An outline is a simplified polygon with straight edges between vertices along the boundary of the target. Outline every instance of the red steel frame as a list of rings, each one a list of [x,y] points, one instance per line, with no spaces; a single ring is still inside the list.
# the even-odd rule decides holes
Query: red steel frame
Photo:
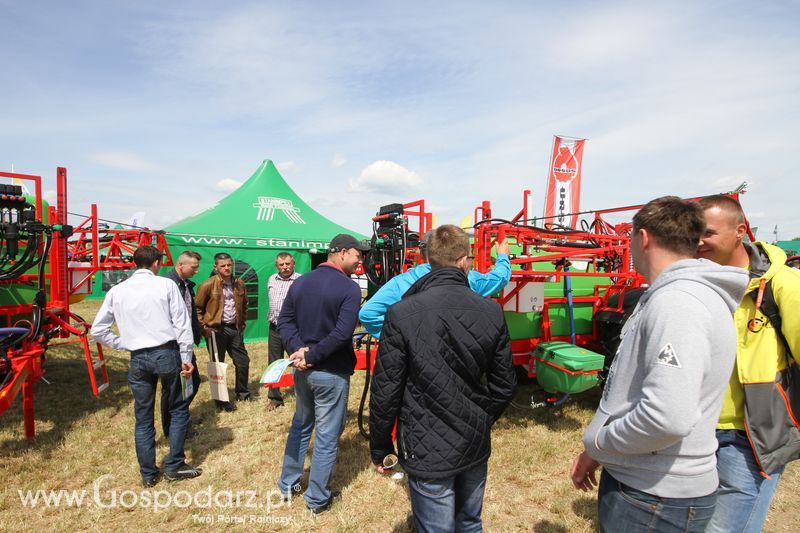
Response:
[[[568,277],[610,278],[611,285],[597,283],[592,296],[572,296],[573,304],[592,303],[594,313],[604,308],[609,296],[641,285],[644,280],[633,268],[630,253],[630,224],[611,225],[601,217],[607,213],[637,209],[639,206],[595,212],[595,228],[602,228],[602,232],[595,231],[553,231],[529,225],[528,207],[531,191],[524,190],[522,209],[509,221],[493,220],[490,202],[484,201],[474,212],[476,224],[474,239],[475,268],[481,272],[488,272],[492,266],[491,250],[498,240],[510,238],[521,247],[521,253],[511,259],[511,264],[520,266],[512,271],[511,280],[515,285],[512,289],[503,291],[497,300],[502,306],[511,301],[530,283],[559,282]],[[557,340],[572,342],[571,335],[552,335],[550,311],[553,306],[562,307],[567,304],[567,297],[545,297],[541,312],[541,336],[512,341],[513,363],[526,367],[530,376],[534,377],[532,352],[538,343]],[[597,326],[593,322],[592,333],[576,334],[575,342],[579,345],[597,349]],[[586,271],[566,270],[564,265],[573,261],[588,262]],[[534,265],[548,263],[555,264],[554,270],[537,270]],[[598,266],[611,259],[614,266],[606,271],[598,271]],[[614,309],[621,310],[621,303]]]
[[[22,391],[22,404],[26,438],[31,439],[35,437],[33,383],[44,376],[44,354],[48,347],[58,345],[49,343],[48,338],[68,338],[75,335],[76,340],[59,343],[64,344],[81,343],[84,352],[92,392],[96,396],[108,385],[108,375],[101,345],[96,342],[97,360],[93,358],[88,336],[91,325],[70,310],[70,298],[100,270],[126,270],[132,268],[128,258],[139,245],[152,244],[165,254],[164,266],[172,265],[172,259],[163,234],[146,230],[100,230],[96,204],[91,205],[91,214],[74,229],[72,238],[63,235],[59,228],[67,224],[67,169],[59,167],[56,174],[57,190],[56,206],[48,208],[48,223],[55,226],[52,232],[52,242],[49,255],[49,273],[44,275],[49,284],[49,294],[43,314],[45,322],[42,335],[35,339],[25,339],[16,350],[9,349],[7,355],[11,363],[11,379],[0,388],[0,415],[9,408],[18,394]],[[41,176],[14,173],[0,172],[0,177],[33,181],[35,185],[35,203],[37,220],[43,220]],[[31,304],[0,305],[0,319],[10,326],[13,317],[28,315],[34,310]],[[38,273],[24,275],[0,284],[38,282]],[[85,276],[73,286],[71,282],[73,272],[85,272]],[[98,385],[97,370],[101,371],[102,384]],[[78,266],[69,266],[70,261],[83,262]]]
[[[406,217],[416,217],[417,221],[416,224],[408,224],[408,230],[417,232],[420,237],[432,228],[433,222],[433,215],[425,210],[425,202],[423,199],[403,204],[403,212]],[[411,268],[422,261],[418,248],[408,249],[407,247],[406,252],[407,263],[404,266],[404,271]],[[355,370],[365,370],[367,367],[366,348],[360,348],[355,350],[356,360]],[[278,382],[268,386],[271,387],[280,388],[294,385],[293,373],[285,373]],[[370,359],[370,372],[374,367],[376,350],[373,349],[373,353]],[[363,269],[359,270],[358,275],[363,274]]]
[[[417,217],[416,230],[410,223],[408,226],[409,231],[416,231],[420,238],[428,231],[432,228],[432,222],[433,214],[425,211],[425,201],[421,199],[416,201],[403,204],[404,216],[409,217]],[[418,248],[406,248],[406,263],[404,266],[404,272],[423,262],[423,260]]]
[[[593,211],[593,231],[554,232],[529,225],[528,210],[530,191],[526,189],[523,193],[523,208],[508,222],[493,222],[490,203],[486,200],[474,210],[476,224],[474,243],[476,270],[487,273],[492,267],[491,249],[498,241],[511,236],[522,249],[522,253],[510,262],[521,266],[512,272],[511,281],[516,282],[514,289],[503,292],[497,300],[502,306],[510,301],[529,283],[550,281],[557,282],[568,276],[579,277],[610,278],[611,285],[596,284],[592,296],[575,296],[572,303],[592,303],[594,316],[598,311],[611,310],[621,312],[626,290],[640,287],[646,281],[633,267],[630,246],[632,226],[630,222],[611,224],[603,218],[610,214],[639,211],[643,204]],[[541,336],[512,341],[514,364],[527,367],[529,376],[534,377],[532,352],[538,343],[557,340],[571,342],[571,336],[554,336],[551,331],[550,306],[567,304],[567,297],[546,297],[542,310]],[[576,334],[576,344],[592,349],[598,347],[597,326],[593,320],[591,334]],[[587,261],[593,268],[584,272],[564,270],[563,261]],[[615,257],[616,268],[607,272],[597,272],[598,262]],[[550,262],[557,265],[554,271],[534,270],[534,264]],[[608,307],[609,296],[619,294],[617,306]],[[732,192],[727,194],[738,201],[740,193]],[[542,255],[533,255],[531,251],[546,252]],[[754,237],[747,223],[749,238]],[[698,200],[703,197],[697,197],[690,200]]]

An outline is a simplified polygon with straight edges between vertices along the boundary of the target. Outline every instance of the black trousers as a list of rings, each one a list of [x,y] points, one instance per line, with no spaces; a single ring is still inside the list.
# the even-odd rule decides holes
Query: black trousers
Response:
[[[160,404],[162,425],[163,432],[165,436],[169,436],[169,429],[171,420],[171,416],[169,411],[170,403],[169,393],[170,395],[169,385],[162,383]],[[198,392],[201,380],[196,358],[193,352],[192,359],[193,371],[191,377],[193,385],[193,391],[186,405],[187,411],[191,403],[194,399]],[[191,428],[191,417],[187,429]]]
[[[226,352],[230,355],[235,367],[235,391],[237,399],[243,400],[251,396],[248,386],[249,380],[249,370],[250,358],[243,341],[243,334],[234,327],[223,325],[216,332],[216,340],[219,362],[224,362]],[[207,344],[210,350],[211,345],[210,338],[207,338]]]
[[[268,347],[268,360],[270,364],[277,360],[284,359],[285,347],[277,328],[278,327],[271,323],[269,324]],[[277,402],[283,403],[283,398],[279,388],[277,387],[268,387],[268,398]]]

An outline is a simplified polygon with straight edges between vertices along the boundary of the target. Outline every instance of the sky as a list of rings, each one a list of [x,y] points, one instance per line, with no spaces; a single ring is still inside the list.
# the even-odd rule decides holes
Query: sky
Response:
[[[144,210],[146,225],[157,229],[213,206],[254,172],[263,159],[273,160],[291,187],[317,211],[354,231],[369,233],[372,217],[381,205],[423,199],[440,222],[458,223],[486,199],[496,217],[510,218],[522,208],[523,189],[532,189],[534,213],[541,215],[553,134],[585,138],[581,209],[596,209],[638,204],[666,194],[689,197],[729,191],[746,180],[749,189],[741,201],[760,239],[800,237],[799,135],[800,125],[800,4],[796,2],[677,1],[649,2],[538,2],[522,1],[400,2],[76,1],[0,0],[0,170],[42,175],[49,195],[54,194],[56,166],[68,168],[70,212],[85,213],[96,202],[102,218],[124,221]]]

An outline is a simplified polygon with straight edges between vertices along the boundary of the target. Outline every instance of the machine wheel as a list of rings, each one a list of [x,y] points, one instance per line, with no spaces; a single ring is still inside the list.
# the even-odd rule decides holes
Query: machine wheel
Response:
[[[621,311],[604,310],[597,313],[593,319],[597,322],[598,340],[605,358],[604,367],[599,376],[599,385],[603,387],[611,365],[621,340],[620,336],[622,328],[647,288],[636,288],[625,291]],[[608,307],[617,307],[621,295],[617,293],[610,296],[606,305]]]

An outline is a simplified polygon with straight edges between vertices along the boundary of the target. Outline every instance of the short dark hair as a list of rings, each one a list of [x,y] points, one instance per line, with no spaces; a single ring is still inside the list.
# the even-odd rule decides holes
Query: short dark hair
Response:
[[[433,231],[427,241],[427,255],[429,263],[435,268],[447,266],[455,266],[456,262],[461,258],[469,255],[470,249],[469,238],[465,232],[460,228],[454,225],[442,225]]]
[[[734,225],[743,224],[745,223],[745,215],[740,203],[736,199],[724,194],[718,194],[705,197],[699,200],[700,206],[705,210],[713,208],[717,208],[731,215]]]
[[[289,258],[293,260],[294,262],[294,256],[291,254],[287,252],[281,252],[277,254],[276,258],[276,262],[281,259]]]
[[[214,255],[214,262],[215,264],[223,260],[228,260],[228,259],[232,260],[232,259],[231,255],[225,252],[220,252]]]
[[[179,261],[181,257],[186,257],[200,261],[203,257],[198,253],[194,251],[190,250],[184,250],[179,256]]]
[[[706,231],[706,224],[702,207],[695,201],[685,200],[675,196],[664,196],[651,201],[644,205],[633,217],[633,233],[645,228],[661,247],[672,252],[694,258],[700,239]]]
[[[145,245],[136,249],[133,255],[133,261],[137,268],[149,268],[157,261],[161,260],[162,256],[162,252],[155,247],[150,245]]]

